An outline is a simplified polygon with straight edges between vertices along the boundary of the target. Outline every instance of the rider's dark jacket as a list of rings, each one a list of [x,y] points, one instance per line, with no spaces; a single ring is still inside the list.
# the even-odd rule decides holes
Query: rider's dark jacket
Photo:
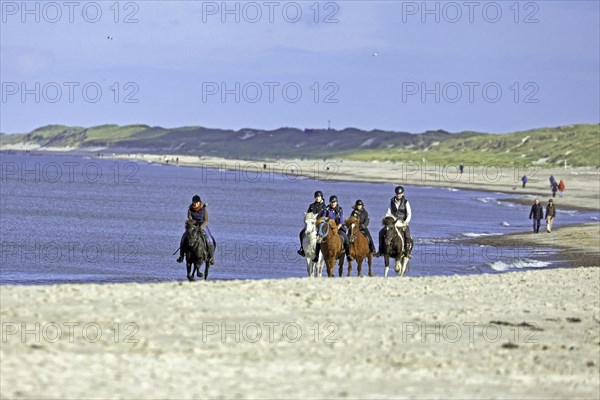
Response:
[[[407,219],[408,213],[406,205],[407,203],[407,199],[403,196],[398,207],[396,206],[395,201],[395,197],[392,197],[390,203],[390,210],[394,217],[395,217],[401,220],[401,221],[405,221]]]
[[[309,205],[307,212],[311,212],[314,213],[317,217],[321,217],[325,211],[326,206],[324,202],[314,202]]]
[[[361,210],[357,209],[354,205],[354,210],[352,211],[351,216],[355,216],[360,219],[359,220],[359,229],[366,229],[368,226],[370,221],[368,213],[364,208]]]
[[[344,223],[343,211],[342,207],[338,205],[336,208],[330,206],[332,205],[328,205],[325,209],[323,216],[335,220],[336,224],[340,225]],[[346,231],[345,230],[344,227],[342,225],[342,230]]]
[[[192,205],[189,205],[187,218],[189,223],[195,223],[200,225],[201,229],[205,229],[205,228],[209,221],[208,216],[207,204],[202,204],[198,211],[193,211]]]

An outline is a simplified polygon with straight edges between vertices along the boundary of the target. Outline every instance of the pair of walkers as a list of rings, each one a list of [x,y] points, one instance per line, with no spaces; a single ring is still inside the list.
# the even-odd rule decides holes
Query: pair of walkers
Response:
[[[539,233],[541,221],[544,217],[544,213],[543,206],[538,199],[535,199],[534,203],[531,208],[529,215],[529,219],[533,221],[533,233]],[[553,199],[549,199],[548,204],[546,207],[546,229],[549,234],[552,230],[552,226],[556,215],[556,208]]]

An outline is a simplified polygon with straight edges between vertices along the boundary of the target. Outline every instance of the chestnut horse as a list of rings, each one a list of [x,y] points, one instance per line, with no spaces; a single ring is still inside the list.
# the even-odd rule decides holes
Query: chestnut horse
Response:
[[[334,275],[333,271],[336,260],[339,260],[339,276],[342,276],[344,257],[344,249],[342,244],[342,240],[339,235],[337,226],[334,220],[322,217],[317,220],[317,225],[318,229],[317,233],[321,251],[327,268],[328,277],[333,277]]]
[[[369,247],[369,243],[367,238],[359,229],[360,220],[355,216],[352,216],[345,220],[345,224],[348,230],[348,236],[350,244],[350,261],[348,261],[348,276],[351,276],[352,263],[352,259],[356,260],[357,264],[358,276],[362,277],[362,264],[366,257],[368,261],[369,271],[369,276],[373,276],[372,267],[372,255]]]
[[[305,256],[307,267],[308,277],[322,277],[323,261],[323,257],[320,251],[318,255],[318,261],[314,263],[313,259],[317,256],[316,252],[317,244],[317,227],[316,225],[317,215],[311,212],[309,212],[304,214],[305,233],[303,240],[303,248],[305,252]]]
[[[390,257],[395,258],[395,270],[398,276],[403,276],[407,270],[408,258],[404,253],[404,233],[400,224],[396,219],[390,216],[388,216],[383,219],[382,223],[385,229],[384,242],[384,264],[385,262],[384,276],[387,277],[389,269],[389,261]]]

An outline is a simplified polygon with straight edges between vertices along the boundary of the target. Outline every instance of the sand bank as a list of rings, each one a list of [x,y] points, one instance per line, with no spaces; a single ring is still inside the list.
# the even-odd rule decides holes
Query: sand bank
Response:
[[[597,398],[600,394],[599,362],[600,340],[599,268],[574,268],[487,275],[405,278],[299,279],[186,283],[1,287],[2,346],[0,352],[0,394],[2,398],[331,398],[561,398]]]

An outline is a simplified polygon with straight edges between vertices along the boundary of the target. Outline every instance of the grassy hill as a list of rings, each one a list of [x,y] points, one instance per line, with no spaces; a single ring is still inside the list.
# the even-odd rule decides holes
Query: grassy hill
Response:
[[[252,129],[224,130],[193,126],[171,129],[141,125],[104,125],[88,128],[51,125],[37,129],[27,134],[11,135],[0,134],[0,144],[31,143],[46,147],[106,147],[109,151],[184,154],[250,159],[283,158],[341,158],[359,160],[421,161],[445,163],[481,163],[503,165],[538,163],[543,166],[563,165],[565,158],[570,166],[600,166],[600,124],[582,124],[550,128],[544,128],[505,134],[489,134],[477,132],[450,133],[443,131],[430,131],[419,134],[377,130],[367,131],[351,128],[342,130],[282,128],[270,131]]]

